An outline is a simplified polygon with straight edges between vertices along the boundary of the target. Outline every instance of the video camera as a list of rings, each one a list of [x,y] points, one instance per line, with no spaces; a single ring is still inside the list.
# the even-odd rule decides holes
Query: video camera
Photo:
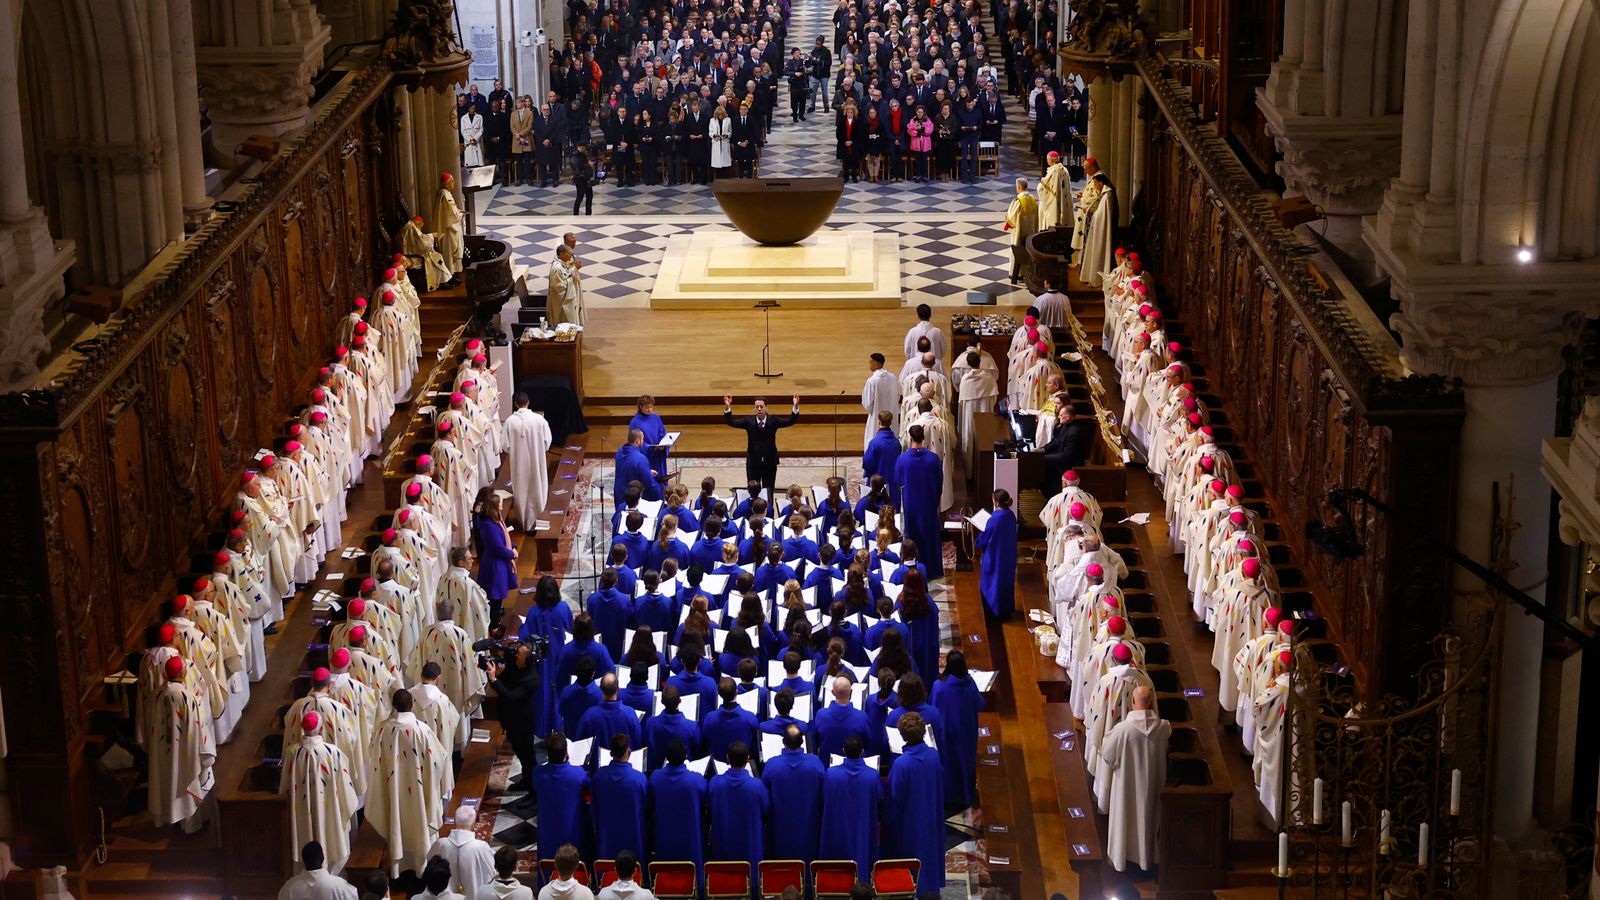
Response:
[[[548,640],[541,636],[534,636],[525,640],[512,636],[506,636],[478,641],[473,644],[473,649],[478,652],[477,667],[487,672],[491,659],[508,668],[514,666],[515,660],[520,648],[526,645],[530,650],[530,664],[538,664],[544,659],[548,651]]]

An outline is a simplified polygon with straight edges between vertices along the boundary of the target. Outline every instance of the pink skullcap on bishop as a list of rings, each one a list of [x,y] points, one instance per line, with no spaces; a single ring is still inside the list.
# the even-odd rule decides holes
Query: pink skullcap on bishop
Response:
[[[195,580],[192,590],[197,593],[204,593],[210,589],[211,583],[209,578],[203,576]]]
[[[1220,494],[1226,489],[1226,483],[1220,479],[1214,479],[1210,482],[1209,487],[1212,492]]]
[[[169,623],[165,623],[158,629],[158,639],[161,645],[169,645],[175,640],[176,632],[175,627]]]
[[[471,362],[476,365],[481,365],[486,363],[487,359],[485,355],[481,353],[473,355]]]
[[[1037,329],[1031,327],[1027,333],[1027,340],[1031,343],[1037,343],[1039,340],[1039,333]]]
[[[1236,526],[1244,526],[1247,522],[1247,518],[1244,512],[1240,510],[1235,510],[1229,514],[1229,522]]]
[[[1253,552],[1255,548],[1253,542],[1248,539],[1241,539],[1237,547],[1242,551],[1248,551]]]
[[[411,510],[407,509],[401,509],[397,515],[397,521],[403,525],[409,523],[411,516]]]
[[[365,348],[365,339],[362,335],[358,334],[353,338],[352,343],[354,349],[361,350]]]
[[[453,430],[452,422],[446,421],[436,425],[436,430],[441,434],[448,434]]]
[[[479,339],[471,339],[466,345],[466,349],[469,351],[477,351],[482,345],[482,341]]]
[[[319,367],[319,377],[326,378],[331,376],[331,368],[327,366]]]
[[[1048,354],[1049,348],[1047,344],[1041,340],[1035,346],[1036,352],[1040,354]]]
[[[393,527],[385,529],[382,533],[382,538],[385,543],[393,542],[398,534]]]
[[[1201,425],[1202,419],[1198,413],[1190,413],[1187,418],[1190,424],[1197,426]]]
[[[1162,313],[1158,310],[1152,309],[1148,316],[1153,322],[1160,322],[1162,319]],[[1169,348],[1177,346],[1174,344],[1169,344]]]
[[[1254,558],[1248,558],[1243,561],[1241,565],[1241,571],[1244,576],[1248,578],[1257,578],[1260,572],[1260,564],[1258,560]]]
[[[346,357],[349,353],[349,347],[342,345],[335,348],[334,353],[335,357]]]
[[[357,335],[365,335],[369,329],[368,323],[362,321],[355,324],[354,329],[354,333]]]
[[[1146,332],[1140,332],[1137,337],[1137,340],[1142,342],[1149,343],[1151,339],[1150,335]]]
[[[215,554],[213,559],[214,565],[220,567],[227,566],[231,561],[232,556],[230,552],[226,550],[220,550]]]
[[[413,482],[407,488],[406,493],[408,497],[413,498],[420,497],[421,491],[421,484]]]
[[[1286,667],[1290,665],[1292,661],[1292,657],[1289,651],[1281,651],[1278,655],[1278,663]]]
[[[317,667],[313,673],[313,681],[326,683],[331,676],[330,670],[326,667]],[[336,658],[338,653],[346,652],[341,649],[334,652]]]
[[[358,618],[362,617],[366,610],[366,604],[364,600],[358,598],[351,601],[348,606],[348,615]]]
[[[1152,311],[1152,307],[1147,304],[1142,304],[1139,308],[1139,314],[1141,317],[1149,315]]]
[[[312,390],[311,395],[313,402],[321,404],[325,400],[326,396],[325,390],[319,387]]]
[[[300,451],[303,447],[299,441],[291,440],[284,445],[284,452],[288,454],[293,454]]]
[[[405,255],[402,253],[394,253],[391,260],[397,265],[403,263],[405,260]]]
[[[1210,472],[1214,467],[1215,464],[1213,458],[1209,455],[1202,455],[1199,461],[1200,468]]]
[[[1182,347],[1180,343],[1173,341],[1175,342],[1169,342],[1167,346],[1168,352],[1172,354],[1177,354],[1182,351]]]
[[[1035,327],[1038,322],[1037,317],[1031,314],[1025,315],[1024,321],[1025,325],[1031,329]]]
[[[231,515],[231,521],[235,523],[242,522],[245,518],[245,512],[242,510],[235,510]]]
[[[353,643],[360,643],[364,641],[367,631],[364,625],[356,625],[350,629],[349,634],[350,641]]]
[[[1281,608],[1277,607],[1269,607],[1264,614],[1265,619],[1270,627],[1275,627],[1282,618],[1283,612]]]
[[[464,380],[461,386],[463,391],[472,390],[477,388],[477,382],[473,380]]]
[[[1057,161],[1061,158],[1059,152],[1053,150],[1048,152],[1047,157],[1047,161]]]
[[[166,676],[170,679],[177,679],[182,677],[184,672],[184,662],[182,658],[178,656],[173,656],[166,661],[164,669]]]
[[[242,539],[246,536],[244,530],[239,528],[235,528],[230,530],[227,536],[229,541]]]
[[[339,648],[332,653],[330,660],[335,668],[343,668],[349,665],[350,659],[349,651],[345,648]]]
[[[398,273],[396,268],[391,267],[385,270],[385,280],[394,280]]]
[[[366,298],[357,296],[353,302],[353,306],[357,309],[363,309],[368,306]]]
[[[1072,469],[1068,469],[1063,473],[1062,478],[1063,482],[1075,482],[1079,480],[1078,473]]]
[[[433,460],[430,454],[422,454],[417,459],[417,465],[420,467],[430,466]]]
[[[364,579],[360,584],[360,591],[364,593],[370,592],[375,590],[377,586],[375,579],[369,577]]]
[[[1120,246],[1114,249],[1114,254],[1120,256],[1126,256],[1127,252],[1126,248]]]
[[[1233,485],[1228,488],[1227,493],[1228,496],[1236,499],[1244,497],[1244,490],[1241,485]]]
[[[318,730],[320,723],[320,719],[316,712],[307,712],[303,717],[301,722],[302,730],[307,733],[313,733]]]
[[[1198,406],[1196,399],[1192,397],[1185,397],[1183,400],[1182,405],[1185,410],[1189,412],[1197,412]]]
[[[172,602],[172,613],[181,615],[188,607],[192,599],[188,594],[177,594]]]
[[[1119,663],[1125,664],[1130,662],[1132,658],[1131,652],[1127,646],[1121,643],[1114,645],[1111,652],[1114,659]]]
[[[1120,615],[1113,615],[1107,619],[1106,626],[1108,633],[1115,634],[1121,634],[1125,632],[1126,628],[1126,620]]]
[[[241,477],[241,485],[247,485],[253,482],[256,477],[256,473],[252,472],[245,472]]]
[[[385,290],[382,296],[382,302],[386,305],[392,305],[395,301],[395,295],[393,291]]]
[[[1087,576],[1093,578],[1103,577],[1103,567],[1097,563],[1091,563],[1086,566],[1085,571]]]
[[[276,464],[276,457],[271,453],[263,455],[260,459],[260,463],[263,468],[270,468]]]
[[[1116,610],[1120,607],[1121,602],[1118,596],[1114,594],[1107,594],[1101,598],[1103,603],[1108,609]]]
[[[1073,502],[1069,508],[1069,512],[1072,518],[1077,519],[1082,519],[1088,512],[1086,505],[1081,502]]]
[[[1200,428],[1201,433],[1208,438],[1213,437],[1214,432],[1210,425],[1205,425]]]
[[[1292,635],[1294,628],[1294,620],[1289,618],[1284,618],[1279,621],[1277,626],[1280,634],[1286,636]]]
[[[290,437],[297,438],[302,434],[303,426],[297,422],[288,426],[287,433]]]
[[[459,391],[451,393],[450,402],[454,405],[462,404],[466,399],[465,394]]]
[[[326,416],[324,412],[316,411],[318,412],[313,412],[310,418],[313,424],[321,424],[326,420]]]

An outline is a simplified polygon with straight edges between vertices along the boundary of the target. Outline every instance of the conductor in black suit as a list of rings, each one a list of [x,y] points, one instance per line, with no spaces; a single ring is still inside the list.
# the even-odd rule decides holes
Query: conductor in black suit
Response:
[[[1078,418],[1071,402],[1065,394],[1057,395],[1058,411],[1055,429],[1049,441],[1039,449],[1043,452],[1045,476],[1044,486],[1059,489],[1060,477],[1066,471],[1086,464],[1097,433],[1097,425],[1093,420]]]
[[[769,416],[766,401],[759,398],[754,401],[754,415],[735,419],[732,413],[732,396],[724,395],[724,421],[728,426],[744,430],[747,435],[746,477],[748,482],[759,482],[762,488],[770,494],[774,487],[779,460],[775,439],[777,430],[792,425],[798,417],[799,398],[797,394],[792,397],[791,415],[787,417]]]

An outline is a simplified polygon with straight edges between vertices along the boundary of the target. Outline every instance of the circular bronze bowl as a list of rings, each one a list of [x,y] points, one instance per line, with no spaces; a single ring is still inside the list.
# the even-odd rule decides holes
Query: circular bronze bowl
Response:
[[[795,244],[814,234],[829,218],[842,194],[844,182],[839,176],[783,179],[720,179],[713,183],[714,196],[733,225],[745,236],[763,245],[788,245]]]

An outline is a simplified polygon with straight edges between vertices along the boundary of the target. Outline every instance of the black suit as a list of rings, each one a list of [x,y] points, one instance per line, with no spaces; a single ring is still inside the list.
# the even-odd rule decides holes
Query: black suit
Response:
[[[1069,469],[1086,464],[1098,428],[1091,418],[1075,417],[1072,421],[1058,426],[1047,443],[1040,448],[1044,456],[1045,484],[1047,488],[1059,489],[1060,477]]]
[[[769,492],[774,488],[779,458],[775,441],[776,431],[794,424],[798,417],[797,409],[788,417],[779,417],[768,414],[763,424],[754,416],[735,418],[730,411],[725,410],[724,421],[728,426],[744,430],[747,434],[746,476],[748,482],[759,482],[764,490]]]

